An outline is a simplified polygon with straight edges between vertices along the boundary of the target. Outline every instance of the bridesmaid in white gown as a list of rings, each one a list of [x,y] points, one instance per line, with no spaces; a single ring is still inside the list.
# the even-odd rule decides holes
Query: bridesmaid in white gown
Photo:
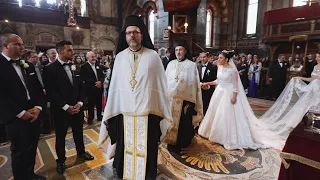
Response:
[[[320,80],[317,80],[307,85],[298,78],[294,78],[290,81],[285,89],[273,106],[259,119],[256,118],[249,104],[239,77],[238,72],[234,65],[232,58],[234,53],[233,51],[224,51],[219,55],[218,64],[218,69],[217,80],[207,84],[217,86],[212,96],[208,110],[198,130],[199,135],[213,142],[221,144],[227,149],[252,149],[272,147],[278,149],[282,149],[291,130],[298,125],[304,115],[311,106],[320,105]],[[313,78],[303,80],[309,80],[320,79],[320,54],[317,54],[317,60],[318,64],[315,68],[313,73]],[[291,105],[296,96],[299,96],[292,106]]]

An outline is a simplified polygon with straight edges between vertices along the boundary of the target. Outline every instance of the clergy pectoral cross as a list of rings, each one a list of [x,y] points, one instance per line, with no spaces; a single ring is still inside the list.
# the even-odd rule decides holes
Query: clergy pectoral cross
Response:
[[[132,91],[133,91],[137,83],[136,78],[135,80],[135,75],[132,75],[132,80],[131,78],[130,83],[132,87]]]
[[[177,83],[179,81],[179,77],[177,75],[175,79]]]

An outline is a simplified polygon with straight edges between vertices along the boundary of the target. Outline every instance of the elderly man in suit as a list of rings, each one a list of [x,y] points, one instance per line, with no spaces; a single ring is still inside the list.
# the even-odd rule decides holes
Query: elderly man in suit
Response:
[[[96,107],[97,111],[97,120],[100,121],[102,120],[102,99],[104,76],[102,67],[99,66],[96,62],[96,56],[94,52],[90,51],[87,55],[88,62],[81,66],[80,72],[80,76],[82,80],[85,84],[86,96],[88,99],[88,124],[92,124],[93,123],[94,115],[94,107]]]

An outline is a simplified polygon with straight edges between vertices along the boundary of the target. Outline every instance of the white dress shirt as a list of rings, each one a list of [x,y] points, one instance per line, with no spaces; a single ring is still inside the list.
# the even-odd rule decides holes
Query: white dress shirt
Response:
[[[202,77],[201,75],[202,79],[203,79],[207,65],[208,65],[208,61],[205,65],[204,63],[205,67],[204,68],[203,64],[201,64],[202,66]]]
[[[28,100],[32,99],[30,97],[30,95],[28,89],[26,85],[25,80],[23,76],[21,67],[18,65],[14,63],[12,63],[12,65],[17,73],[21,81],[25,88],[27,95]],[[20,118],[24,115],[26,111],[24,110],[22,111],[18,114],[17,113],[16,117]],[[9,62],[11,59],[11,58],[7,56],[3,53],[1,53]],[[42,107],[40,106],[34,106],[40,110],[42,110]],[[17,58],[16,60],[18,60]]]
[[[72,74],[71,70],[69,66],[63,66],[63,67],[65,70],[72,85],[73,85],[73,81]],[[70,106],[71,105],[66,104],[61,108],[65,111],[67,111]],[[57,59],[61,65],[65,65],[63,64],[67,63],[59,59],[59,56]],[[80,101],[76,103],[79,104],[81,107],[83,104],[84,103]]]
[[[278,59],[279,64],[282,68],[283,67],[283,63]]]

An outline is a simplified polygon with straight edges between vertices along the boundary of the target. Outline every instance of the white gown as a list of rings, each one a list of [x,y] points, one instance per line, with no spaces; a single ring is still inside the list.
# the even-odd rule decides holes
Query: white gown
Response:
[[[198,131],[199,135],[213,142],[221,144],[227,149],[248,149],[266,148],[270,147],[278,149],[282,149],[291,130],[298,125],[304,115],[311,106],[320,106],[320,80],[314,80],[308,85],[296,78],[292,79],[273,106],[259,119],[256,118],[249,104],[239,77],[238,72],[235,68],[220,68],[218,69],[217,78],[218,84],[211,99],[206,115],[202,121]],[[238,91],[237,100],[235,104],[230,103],[235,87]],[[311,76],[320,78],[320,71],[315,69]]]

